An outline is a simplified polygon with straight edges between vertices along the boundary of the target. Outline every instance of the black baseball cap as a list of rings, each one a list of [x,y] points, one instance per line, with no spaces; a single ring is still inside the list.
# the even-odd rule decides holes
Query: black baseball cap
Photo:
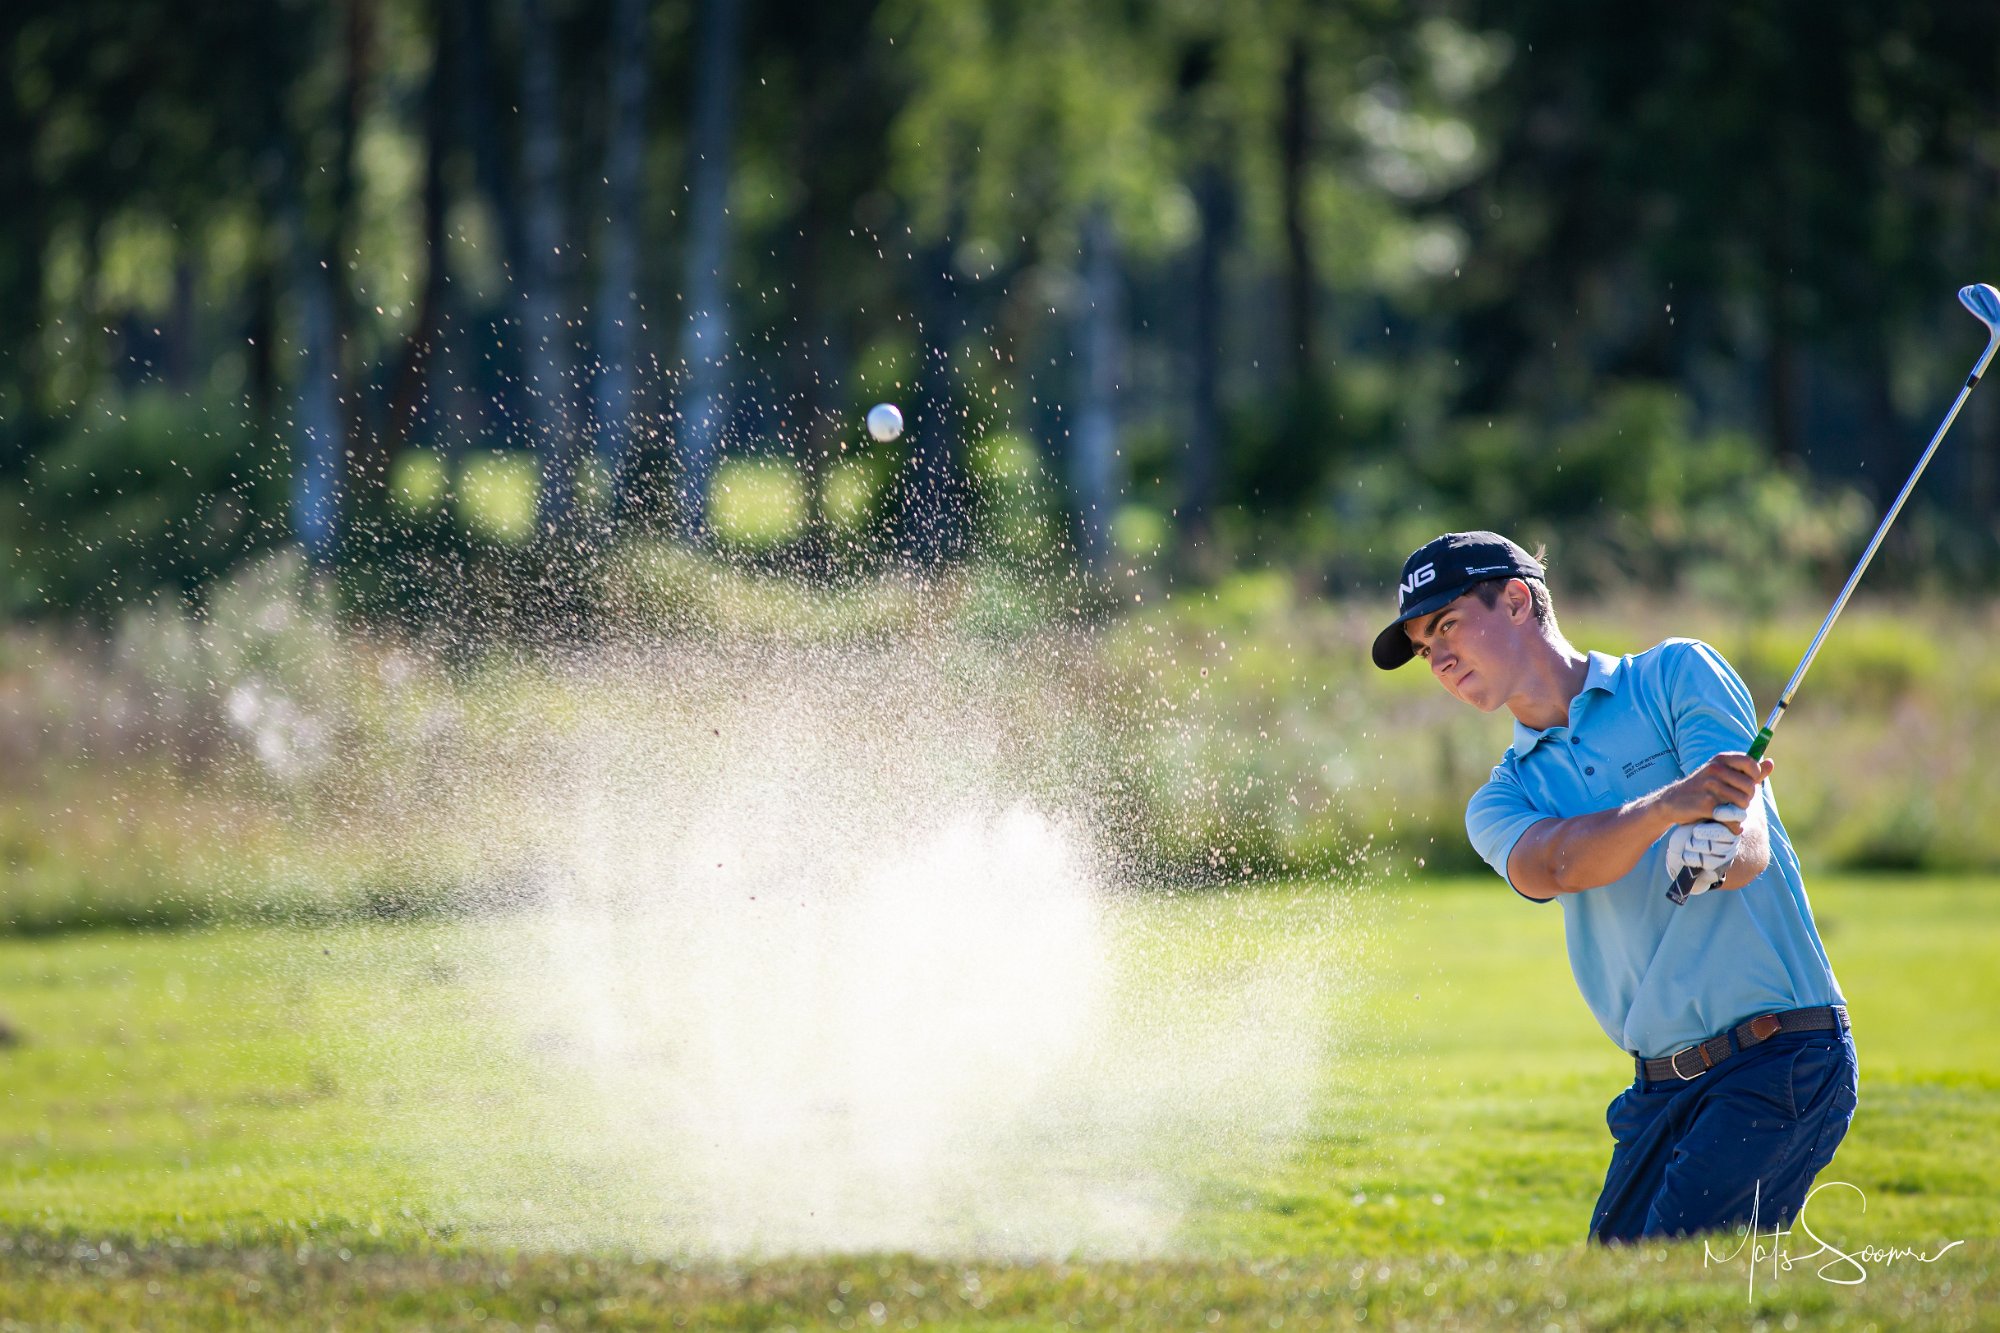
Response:
[[[1542,582],[1546,574],[1542,564],[1519,545],[1490,530],[1448,533],[1431,540],[1408,557],[1403,566],[1397,618],[1376,637],[1371,654],[1376,667],[1386,670],[1398,668],[1415,655],[1404,628],[1406,622],[1436,613],[1456,600],[1473,586],[1492,579],[1518,577]]]

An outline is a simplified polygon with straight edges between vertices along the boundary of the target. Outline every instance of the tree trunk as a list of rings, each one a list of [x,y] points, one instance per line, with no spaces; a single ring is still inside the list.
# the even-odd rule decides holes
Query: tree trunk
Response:
[[[250,407],[261,440],[275,442],[282,437],[279,374],[276,351],[279,333],[277,308],[284,275],[298,266],[297,250],[301,243],[291,156],[278,80],[266,77],[257,81],[255,104],[261,120],[261,142],[255,164],[256,197],[259,209],[257,240],[251,268],[248,326],[248,375]],[[261,6],[255,23],[256,49],[267,72],[284,68],[277,29],[278,17],[271,6]]]
[[[821,136],[810,127],[800,137],[793,168],[804,189],[801,226],[793,248],[794,300],[798,325],[805,335],[799,353],[790,360],[792,391],[798,408],[792,437],[806,492],[807,531],[804,552],[809,568],[828,564],[833,551],[824,508],[826,474],[841,433],[841,418],[833,386],[841,378],[833,369],[841,363],[840,331],[828,314],[826,294],[826,239],[838,223],[837,205],[823,177]]]
[[[196,273],[192,246],[185,240],[186,234],[184,230],[175,263],[171,312],[165,325],[162,364],[164,378],[176,390],[186,393],[194,389],[196,376],[198,323],[196,295]]]
[[[1309,59],[1304,37],[1294,33],[1284,80],[1280,140],[1283,218],[1287,252],[1286,289],[1286,321],[1291,394],[1297,402],[1304,403],[1314,392],[1314,273],[1305,213],[1304,193],[1310,147]]]
[[[275,253],[285,244],[272,217],[265,217],[250,281],[247,332],[249,411],[265,435],[275,434],[278,387],[274,349],[277,333],[278,260]]]
[[[0,475],[10,475],[25,464],[47,417],[54,414],[41,350],[45,293],[44,263],[49,230],[47,191],[37,183],[33,154],[19,149],[34,139],[34,120],[21,102],[20,80],[11,78],[0,85],[0,135],[15,150],[0,154],[0,196],[8,199],[14,244],[0,248],[0,306],[10,313],[0,330],[0,358],[22,411],[0,434]]]
[[[459,114],[473,151],[474,167],[480,188],[494,212],[506,265],[517,280],[526,260],[527,240],[513,168],[497,126],[501,108],[510,100],[498,95],[493,63],[493,23],[490,0],[448,0],[463,6],[462,77],[459,84]]]
[[[507,282],[516,284],[526,265],[527,242],[513,161],[499,128],[503,110],[514,104],[495,69],[493,0],[445,0],[456,14],[461,34],[456,78],[458,129],[470,147],[476,187],[493,213]],[[500,319],[494,319],[490,307],[477,312],[476,327],[466,331],[494,353],[493,359],[466,357],[463,363],[480,374],[477,379],[461,380],[453,387],[464,394],[468,413],[451,434],[448,450],[455,457],[470,440],[512,438],[519,430],[521,393],[516,360],[525,345],[509,303]]]
[[[684,536],[699,537],[706,535],[706,496],[727,422],[728,400],[726,377],[729,332],[725,278],[730,238],[730,221],[726,209],[735,118],[735,83],[742,12],[740,0],[702,0],[689,177],[689,226],[684,293],[687,304],[682,357],[685,369],[678,416],[679,470],[673,519]]]
[[[346,277],[358,185],[357,152],[373,36],[373,0],[346,0],[344,10],[342,83],[337,116],[338,135],[331,194],[324,226],[325,296],[330,306],[329,370],[348,391],[336,405],[340,419],[339,463],[348,480],[348,495],[376,496],[374,484],[385,474],[378,436],[366,428],[367,397],[355,388],[363,382],[355,337],[356,304]]]
[[[647,0],[616,0],[611,29],[610,121],[604,173],[607,217],[600,249],[600,292],[596,310],[594,415],[597,453],[613,487],[613,514],[621,517],[630,500],[627,494],[635,376],[639,231],[642,212],[642,178],[649,43]]]
[[[1209,541],[1220,482],[1223,425],[1220,395],[1223,296],[1222,263],[1234,224],[1234,202],[1231,186],[1221,168],[1212,165],[1201,170],[1194,187],[1200,220],[1192,299],[1192,405],[1179,525],[1191,550]]]
[[[273,229],[261,260],[256,337],[262,346],[254,355],[255,375],[270,375],[269,393],[276,394],[277,290],[281,272],[298,319],[292,409],[289,414],[290,510],[294,534],[312,567],[329,569],[340,547],[347,427],[340,401],[341,374],[335,313],[337,277],[325,227],[315,228],[309,216],[299,156],[285,120],[281,85],[267,78],[259,84],[265,139],[260,162],[259,194]],[[258,8],[258,42],[269,70],[284,69],[276,8],[267,6]],[[280,416],[273,401],[270,422],[276,428]]]
[[[1794,228],[1794,199],[1789,180],[1788,127],[1782,119],[1770,131],[1774,166],[1771,172],[1772,214],[1770,218],[1767,305],[1770,333],[1767,392],[1775,458],[1784,463],[1798,462],[1801,457],[1799,394],[1801,369],[1793,318],[1792,275],[1796,254]]]
[[[1125,334],[1122,284],[1115,236],[1102,208],[1093,211],[1085,225],[1083,276],[1084,303],[1079,340],[1081,352],[1079,408],[1069,442],[1069,476],[1077,510],[1079,549],[1087,564],[1101,565],[1108,551],[1109,522],[1116,502],[1118,458],[1117,396],[1124,373]]]
[[[425,113],[426,141],[422,196],[424,280],[411,329],[406,337],[393,388],[380,459],[385,463],[404,446],[424,411],[435,344],[440,335],[446,287],[444,216],[447,203],[443,167],[450,133],[450,94],[446,63],[457,45],[448,0],[441,0],[435,5],[436,45],[426,88]]]
[[[1785,277],[1774,274],[1770,296],[1770,338],[1767,367],[1767,388],[1774,455],[1780,462],[1796,462],[1800,458],[1797,393],[1799,380],[1798,359],[1789,317]]]
[[[963,556],[967,543],[968,498],[960,450],[963,420],[955,411],[950,361],[956,312],[954,285],[950,273],[950,247],[948,239],[920,250],[920,362],[916,372],[909,421],[910,451],[902,474],[897,515],[898,550],[920,566],[935,567]]]
[[[308,238],[302,218],[295,209],[294,295],[299,313],[302,351],[296,421],[297,456],[293,468],[293,516],[295,529],[310,561],[318,568],[330,567],[339,548],[346,422],[339,396],[340,366],[335,319],[335,279]]]
[[[537,517],[540,538],[563,537],[573,533],[576,519],[574,486],[579,441],[570,410],[574,361],[571,335],[563,320],[560,289],[565,228],[559,185],[563,138],[558,104],[555,37],[544,0],[522,0],[522,185],[525,198],[526,254],[518,275],[525,340],[525,361],[532,445],[541,459]]]

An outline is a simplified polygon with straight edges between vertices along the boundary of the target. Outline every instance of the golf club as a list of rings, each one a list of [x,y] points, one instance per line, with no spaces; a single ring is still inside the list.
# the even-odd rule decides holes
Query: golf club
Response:
[[[1958,293],[1961,303],[1985,325],[1989,334],[1988,342],[1956,398],[1883,519],[1769,715],[1746,753],[1754,760],[1762,758],[1782,717],[1826,636],[1841,613],[1888,531],[1963,405],[2000,346],[2000,291],[1991,285],[1982,283],[1965,286]],[[1686,902],[1696,877],[1695,868],[1683,868],[1666,894],[1676,906]]]

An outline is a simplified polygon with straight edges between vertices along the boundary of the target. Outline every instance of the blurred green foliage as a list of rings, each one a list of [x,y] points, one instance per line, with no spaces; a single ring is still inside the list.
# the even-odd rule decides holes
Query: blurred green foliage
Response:
[[[781,460],[747,459],[727,462],[715,473],[708,500],[708,517],[720,540],[727,545],[762,551],[795,540],[806,527],[806,490],[796,468]]]
[[[1276,571],[1231,577],[1209,590],[1132,613],[1103,638],[1102,651],[1123,684],[1123,698],[1149,701],[1145,725],[1128,736],[1140,775],[1129,787],[1140,807],[1128,818],[1168,865],[1221,877],[1306,870],[1325,874],[1358,861],[1483,871],[1464,835],[1464,804],[1511,741],[1511,719],[1478,715],[1449,697],[1422,671],[1378,672],[1366,653],[1389,603],[1322,602]],[[2000,790],[1981,755],[2000,742],[2000,679],[1964,680],[1953,666],[1996,629],[1996,609],[1862,600],[1827,640],[1771,754],[1783,816],[1807,867],[1946,870],[2000,866],[2000,845],[1986,816]],[[1746,679],[1761,710],[1769,708],[1818,625],[1816,607],[1724,611],[1707,602],[1622,596],[1570,599],[1558,567],[1556,606],[1568,635],[1582,648],[1635,653],[1670,635],[1696,635],[1716,645]]]
[[[1303,522],[1299,545],[1311,557],[1363,572],[1380,587],[1390,585],[1404,554],[1440,531],[1489,527],[1547,548],[1564,587],[1606,594],[1632,587],[1694,594],[1731,610],[1767,611],[1813,598],[1820,583],[1850,565],[1878,515],[1859,492],[1812,479],[1799,468],[1774,462],[1740,431],[1700,429],[1685,396],[1664,385],[1612,386],[1589,414],[1555,428],[1519,414],[1465,421],[1401,454],[1357,465],[1342,479],[1333,509]]]
[[[717,113],[729,153],[714,274],[730,294],[723,348],[693,349],[684,288],[696,251],[698,38],[720,0],[648,5],[636,43],[598,7],[409,0],[221,13],[187,0],[26,4],[0,20],[11,62],[0,126],[0,296],[17,315],[0,332],[0,585],[7,615],[107,614],[162,587],[195,592],[293,532],[310,425],[338,474],[335,564],[356,608],[426,616],[409,587],[460,586],[523,604],[596,564],[551,506],[570,493],[594,547],[677,532],[689,357],[721,358],[719,453],[777,469],[728,489],[710,531],[738,556],[843,581],[905,554],[936,500],[980,531],[966,554],[1035,569],[1074,559],[1085,513],[1120,514],[1105,552],[1195,581],[1278,561],[1342,594],[1376,588],[1405,551],[1444,526],[1495,526],[1549,546],[1578,589],[1635,585],[1766,607],[1825,586],[1906,466],[1972,346],[1949,290],[2000,262],[1991,193],[1964,188],[1986,145],[1993,11],[1926,0],[1887,12],[1850,0],[1798,31],[1757,10],[1583,21],[1545,0],[1102,7],[932,0],[765,5],[727,60],[742,94]],[[1991,586],[2000,474],[1971,446],[1947,449],[1873,576],[1878,585]],[[902,402],[913,427],[891,446],[865,444],[858,417],[875,400]],[[1032,485],[986,461],[1002,435],[1040,458]],[[644,84],[636,122],[605,89],[634,52]],[[1975,396],[1960,431],[1989,437],[1998,410]],[[543,174],[529,144],[552,146],[566,169]],[[553,229],[549,258],[524,248],[533,229]],[[553,120],[523,91],[549,82]]]
[[[866,456],[842,458],[830,466],[823,483],[822,510],[829,524],[840,533],[851,537],[866,531],[874,521],[886,484],[887,466]]]
[[[587,682],[566,653],[531,654],[470,629],[461,641],[362,632],[342,622],[333,590],[291,555],[248,566],[194,615],[171,599],[125,610],[109,640],[16,629],[0,645],[0,750],[9,756],[0,842],[10,881],[9,929],[267,916],[335,917],[433,910],[528,863],[534,801],[496,838],[493,806],[546,762],[550,736],[625,709],[693,708],[673,692]],[[831,664],[885,643],[921,642],[938,661],[971,664],[1022,695],[991,698],[1019,732],[1033,798],[1089,810],[1102,851],[1134,882],[1201,883],[1362,867],[1480,870],[1463,834],[1463,805],[1509,741],[1508,719],[1465,710],[1420,671],[1376,672],[1365,656],[1386,604],[1324,600],[1297,574],[1272,568],[1178,595],[1134,571],[1123,616],[1100,624],[1088,589],[995,558],[930,583],[889,576],[827,588],[664,541],[626,547],[599,574],[606,619],[640,652],[694,649]],[[1862,600],[1843,617],[1772,752],[1782,813],[1811,873],[1837,867],[1949,870],[2000,868],[2000,837],[1985,813],[2000,802],[2000,779],[1982,757],[2000,742],[2000,670],[1964,670],[2000,626],[2000,608]],[[1557,613],[1578,645],[1621,653],[1689,632],[1717,645],[1767,708],[1817,624],[1812,609],[1726,612],[1704,601],[1572,596],[1557,577]]]
[[[402,452],[394,462],[390,483],[391,496],[398,505],[416,514],[434,513],[446,503],[450,479],[449,464],[436,450],[413,449]]]
[[[0,592],[10,613],[45,613],[83,606],[105,616],[126,602],[142,602],[160,588],[193,591],[221,571],[283,540],[288,468],[282,452],[243,424],[242,414],[224,397],[184,397],[154,390],[109,391],[71,417],[19,475],[0,475]]]
[[[539,483],[535,456],[524,451],[496,452],[474,454],[461,461],[456,488],[459,520],[469,532],[492,541],[519,543],[533,536]]]

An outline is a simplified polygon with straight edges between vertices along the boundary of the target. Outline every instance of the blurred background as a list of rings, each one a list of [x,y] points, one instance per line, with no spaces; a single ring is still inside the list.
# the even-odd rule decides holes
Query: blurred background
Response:
[[[1489,526],[1549,547],[1559,611],[1579,645],[1629,652],[1676,632],[1716,641],[1768,705],[1980,345],[1953,292],[2000,273],[2000,10],[1957,3],[1684,6],[1656,13],[1511,0],[1091,4],[1025,0],[271,0],[20,0],[6,7],[0,116],[0,779],[10,927],[206,918],[281,902],[403,910],[491,868],[492,847],[447,849],[466,811],[422,775],[458,754],[461,773],[577,702],[551,657],[580,644],[857,644],[921,632],[1057,665],[1070,702],[1023,705],[1021,726],[1063,736],[1041,779],[1090,783],[1130,874],[1199,879],[1394,862],[1463,869],[1462,802],[1507,740],[1501,721],[1455,714],[1427,679],[1363,666],[1404,554],[1441,529]],[[2000,669],[1992,664],[2000,401],[1975,394],[1821,662],[1777,753],[1793,835],[1822,866],[2000,867],[1990,766]],[[861,425],[871,403],[898,403],[908,430],[878,442]]]

